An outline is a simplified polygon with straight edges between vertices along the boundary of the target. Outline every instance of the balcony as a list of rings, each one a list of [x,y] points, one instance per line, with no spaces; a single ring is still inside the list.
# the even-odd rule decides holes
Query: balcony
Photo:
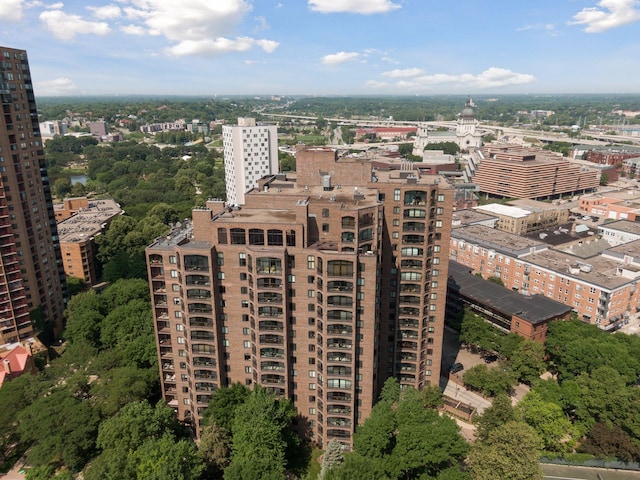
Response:
[[[260,365],[261,370],[265,371],[269,371],[284,372],[285,370],[284,363],[282,362],[266,361],[262,361]]]
[[[268,334],[264,334],[259,336],[260,343],[265,344],[269,344],[282,345],[284,344],[284,340],[283,336],[279,335]]]
[[[278,384],[283,385],[285,384],[285,380],[284,376],[279,375],[265,374],[261,376],[261,384]]]
[[[262,331],[283,331],[283,324],[282,322],[274,321],[270,321],[266,320],[268,321],[259,321],[259,330]]]
[[[346,281],[329,281],[327,284],[327,290],[335,292],[348,292],[353,291],[353,283]]]
[[[352,326],[348,325],[332,324],[334,325],[328,325],[327,328],[327,334],[330,335],[352,335],[353,330]]]
[[[351,402],[353,396],[349,393],[341,392],[328,392],[327,395],[327,400],[329,401],[344,402]]]
[[[353,347],[351,341],[343,339],[328,339],[327,342],[327,349],[338,349],[349,350]]]
[[[328,405],[327,408],[327,414],[348,415],[350,415],[352,410],[350,406],[338,405]]]
[[[259,278],[257,281],[257,285],[258,289],[282,289],[282,280],[278,278]]]

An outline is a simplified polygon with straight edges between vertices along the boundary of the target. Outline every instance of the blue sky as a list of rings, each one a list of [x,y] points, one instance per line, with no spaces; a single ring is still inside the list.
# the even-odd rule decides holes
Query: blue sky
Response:
[[[0,45],[28,50],[36,95],[157,94],[206,95],[263,94],[372,95],[531,93],[640,93],[640,0],[353,0],[67,0],[0,0]]]

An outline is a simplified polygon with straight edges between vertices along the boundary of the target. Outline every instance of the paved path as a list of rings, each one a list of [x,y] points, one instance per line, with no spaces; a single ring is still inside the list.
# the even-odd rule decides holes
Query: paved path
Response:
[[[545,480],[640,480],[640,472],[616,470],[591,467],[582,467],[546,464],[541,465],[543,471]]]

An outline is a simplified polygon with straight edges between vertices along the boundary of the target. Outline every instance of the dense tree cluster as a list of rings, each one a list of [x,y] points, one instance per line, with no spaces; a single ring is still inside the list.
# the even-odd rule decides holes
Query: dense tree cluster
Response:
[[[142,280],[120,280],[100,294],[91,291],[75,296],[69,303],[67,311],[66,349],[60,358],[52,361],[50,366],[35,376],[24,375],[4,385],[0,392],[0,435],[3,453],[16,443],[30,447],[27,454],[28,463],[35,468],[28,478],[49,478],[46,473],[57,469],[79,471],[101,448],[96,442],[101,425],[120,411],[126,404],[147,399],[158,401],[158,373],[155,346],[147,283]]]
[[[297,413],[291,402],[285,399],[278,399],[264,388],[257,386],[250,390],[241,384],[237,383],[230,387],[216,390],[204,416],[206,424],[199,449],[209,467],[210,475],[223,474],[225,480],[280,479],[306,466],[308,453],[297,434],[291,428]]]
[[[426,408],[423,395],[414,389],[405,389],[401,393],[394,378],[386,382],[381,400],[375,405],[368,419],[357,429],[353,439],[354,452],[345,455],[342,463],[329,469],[325,474],[326,479],[382,478],[392,479],[421,478],[463,479],[468,477],[462,470],[461,463],[467,452],[467,444],[459,433],[459,428],[453,420],[445,416],[440,416],[436,409]]]

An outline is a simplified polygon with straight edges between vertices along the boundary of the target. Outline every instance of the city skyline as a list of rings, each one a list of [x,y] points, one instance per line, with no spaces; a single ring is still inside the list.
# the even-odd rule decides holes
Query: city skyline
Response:
[[[28,51],[36,95],[214,95],[273,94],[306,95],[399,95],[525,93],[639,93],[634,80],[640,73],[640,64],[629,60],[640,55],[640,2],[636,0],[542,0],[532,5],[522,2],[462,0],[446,7],[418,0],[358,0],[258,1],[240,0],[192,1],[177,8],[167,0],[136,0],[44,2],[37,0],[4,0],[0,6],[0,43]]]

